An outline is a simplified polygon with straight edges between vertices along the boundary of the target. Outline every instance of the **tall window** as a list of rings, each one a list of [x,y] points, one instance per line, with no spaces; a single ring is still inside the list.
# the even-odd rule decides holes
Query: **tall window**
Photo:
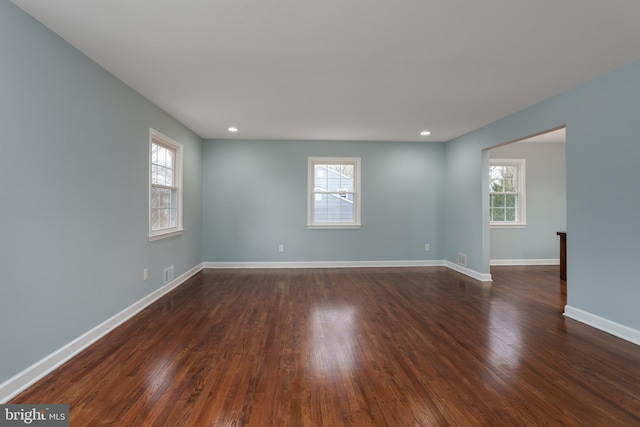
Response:
[[[489,178],[490,191],[489,195],[490,217],[490,224],[493,226],[522,226],[526,225],[525,198],[525,159],[490,159]]]
[[[334,158],[308,157],[308,228],[361,228],[360,201],[360,158],[350,158],[342,157]]]
[[[149,239],[154,240],[179,234],[182,230],[182,145],[152,129],[150,129],[150,204]]]

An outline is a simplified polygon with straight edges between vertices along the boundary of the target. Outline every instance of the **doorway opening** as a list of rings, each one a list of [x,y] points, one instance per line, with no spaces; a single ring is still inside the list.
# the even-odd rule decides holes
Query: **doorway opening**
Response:
[[[489,212],[490,266],[519,265],[560,265],[560,246],[557,232],[566,232],[566,139],[565,126],[509,143],[489,148]]]

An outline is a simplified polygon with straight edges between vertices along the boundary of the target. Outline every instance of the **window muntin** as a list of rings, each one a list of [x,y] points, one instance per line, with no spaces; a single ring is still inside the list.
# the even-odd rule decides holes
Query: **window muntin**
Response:
[[[151,128],[150,135],[150,184],[149,207],[149,239],[153,240],[178,234],[182,231],[182,175],[182,144],[172,140]]]
[[[357,228],[361,227],[360,218],[360,158],[329,158],[309,157],[309,183],[308,228]]]
[[[491,159],[489,169],[489,194],[490,224],[493,226],[521,226],[526,225],[525,182],[525,159]]]

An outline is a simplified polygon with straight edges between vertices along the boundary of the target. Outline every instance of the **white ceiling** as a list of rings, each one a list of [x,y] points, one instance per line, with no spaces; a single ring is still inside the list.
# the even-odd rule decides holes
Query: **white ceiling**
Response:
[[[11,0],[106,69],[204,138],[447,141],[635,60],[640,59],[640,1],[634,0],[393,0],[54,0]],[[423,128],[433,132],[428,138],[418,135]],[[235,134],[227,133],[229,125],[241,129]]]

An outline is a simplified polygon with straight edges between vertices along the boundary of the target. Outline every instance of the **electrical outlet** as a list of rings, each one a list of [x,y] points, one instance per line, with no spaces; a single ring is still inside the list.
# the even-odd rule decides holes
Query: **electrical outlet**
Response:
[[[424,249],[426,251],[430,251],[430,244],[426,243]]]
[[[459,253],[458,256],[458,264],[462,266],[467,266],[467,258],[466,254]]]
[[[143,271],[143,280],[146,281],[148,280],[149,276],[148,268],[144,268]]]
[[[279,244],[278,248],[278,252],[281,253],[285,252],[284,251],[284,246],[283,244]]]

